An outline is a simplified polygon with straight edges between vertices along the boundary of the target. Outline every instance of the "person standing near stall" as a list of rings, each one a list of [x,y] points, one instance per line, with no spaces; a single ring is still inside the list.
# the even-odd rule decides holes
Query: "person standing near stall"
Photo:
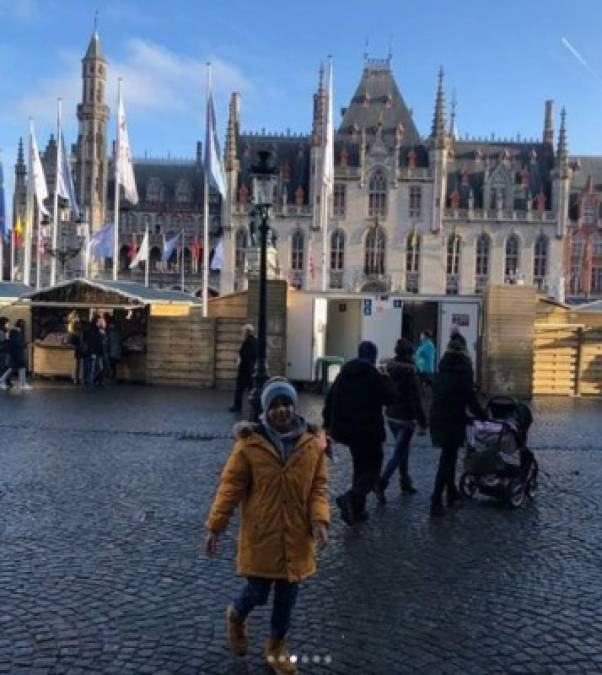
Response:
[[[421,333],[420,340],[420,344],[416,350],[415,357],[415,361],[422,384],[431,387],[432,385],[432,379],[435,372],[436,354],[436,349],[432,339],[432,334],[430,330],[425,330]]]
[[[22,319],[18,319],[15,324],[15,327],[9,331],[8,344],[8,368],[0,379],[0,389],[5,390],[9,388],[7,381],[13,373],[18,373],[19,381],[21,391],[31,390],[32,387],[26,382],[26,370],[27,366],[25,332],[25,323]]]
[[[240,412],[242,409],[242,404],[244,392],[252,386],[253,374],[257,357],[257,339],[254,335],[254,327],[250,324],[246,324],[243,328],[243,340],[239,352],[238,368],[233,406],[229,408],[230,412]]]

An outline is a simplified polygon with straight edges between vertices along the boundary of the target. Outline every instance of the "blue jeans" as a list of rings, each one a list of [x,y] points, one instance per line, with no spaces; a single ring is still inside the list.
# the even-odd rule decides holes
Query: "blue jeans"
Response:
[[[409,479],[408,467],[410,446],[415,429],[414,421],[400,421],[388,420],[389,428],[396,438],[394,451],[392,456],[387,464],[382,476],[382,482],[386,485],[398,467],[402,481]]]
[[[248,577],[246,585],[239,597],[233,602],[237,615],[244,620],[255,607],[265,605],[268,601],[272,584],[274,584],[274,596],[271,620],[271,637],[278,640],[283,640],[290,626],[291,616],[298,592],[298,583],[257,577]]]
[[[99,357],[95,356],[88,356],[84,357],[84,382],[85,386],[89,388],[93,387],[96,383],[99,372]]]

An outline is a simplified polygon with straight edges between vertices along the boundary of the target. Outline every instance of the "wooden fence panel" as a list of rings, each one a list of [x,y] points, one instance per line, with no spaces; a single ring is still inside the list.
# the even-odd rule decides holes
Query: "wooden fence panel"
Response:
[[[598,330],[586,330],[583,335],[583,342],[581,346],[581,356],[579,386],[579,393],[582,395],[602,396],[602,331]]]
[[[534,345],[533,388],[534,394],[545,395],[572,395],[576,393],[578,372],[581,326],[572,325],[536,324],[535,328]]]
[[[230,390],[234,390],[237,371],[237,361],[242,338],[242,327],[247,323],[246,319],[236,318],[217,318],[216,324],[215,367],[215,383],[217,388],[221,389]]]

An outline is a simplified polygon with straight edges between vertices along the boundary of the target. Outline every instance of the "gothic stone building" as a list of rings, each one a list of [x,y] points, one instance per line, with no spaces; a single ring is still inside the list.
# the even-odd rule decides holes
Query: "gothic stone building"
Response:
[[[128,253],[133,242],[140,244],[147,225],[150,233],[150,281],[153,286],[177,288],[181,285],[181,263],[184,267],[186,291],[200,293],[202,281],[202,262],[193,260],[193,243],[196,237],[202,247],[203,233],[203,173],[201,144],[197,143],[195,157],[188,160],[160,159],[134,159],[134,169],[140,202],[133,206],[122,197],[120,201],[119,256],[119,277],[142,282],[144,275],[142,268],[130,271]],[[95,30],[82,63],[82,97],[77,109],[79,132],[71,160],[78,203],[84,216],[84,224],[74,222],[66,203],[58,204],[61,211],[58,242],[59,250],[81,246],[84,229],[88,224],[92,233],[113,220],[114,190],[113,161],[108,152],[108,127],[110,111],[106,101],[106,86],[109,67],[101,48],[99,37]],[[21,142],[15,170],[15,198],[14,218],[25,218],[27,170]],[[52,212],[56,175],[56,141],[52,136],[41,156],[50,194],[47,205]],[[212,248],[221,234],[221,201],[218,195],[210,193],[210,241]],[[168,263],[161,262],[164,239],[184,230],[184,256],[175,251]],[[43,258],[43,284],[48,283],[50,264],[51,227],[47,224],[42,226],[43,242],[46,253]],[[66,263],[65,276],[69,278],[83,274],[84,257],[77,255]],[[92,266],[92,276],[111,276],[112,260],[106,259],[103,265]],[[211,273],[210,289],[219,289],[219,273]],[[38,236],[34,233],[34,248]],[[59,265],[58,279],[62,279]],[[35,250],[32,256],[35,265]]]
[[[392,292],[427,295],[479,295],[488,283],[533,284],[544,293],[561,300],[567,295],[602,294],[602,234],[599,229],[602,188],[602,158],[569,157],[565,113],[563,109],[557,140],[554,136],[553,101],[546,101],[541,140],[460,139],[455,132],[455,105],[447,125],[442,70],[439,75],[430,135],[422,137],[394,79],[389,60],[366,59],[360,82],[335,132],[335,180],[332,213],[328,223],[326,260],[329,289],[351,292]],[[324,130],[323,121],[326,97],[321,78],[314,100],[312,133],[307,135],[240,133],[239,96],[234,93],[231,100],[225,152],[229,197],[227,205],[226,269],[222,277],[222,293],[243,287],[251,191],[250,170],[259,150],[271,150],[278,164],[279,184],[275,198],[273,223],[282,274],[297,288],[320,289],[322,281],[322,234],[318,217],[319,179]]]

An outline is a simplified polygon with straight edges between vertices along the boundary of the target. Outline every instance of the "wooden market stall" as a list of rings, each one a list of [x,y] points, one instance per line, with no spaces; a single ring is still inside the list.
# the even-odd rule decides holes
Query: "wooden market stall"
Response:
[[[134,282],[77,279],[61,283],[53,287],[36,291],[32,291],[18,301],[15,306],[29,307],[31,314],[31,329],[33,345],[32,372],[38,376],[71,378],[74,370],[75,351],[68,334],[69,317],[76,313],[82,325],[89,321],[95,314],[109,318],[116,324],[122,338],[123,354],[117,369],[117,380],[128,382],[147,382],[147,346],[149,339],[149,317],[155,315],[184,318],[193,310],[201,308],[199,299],[181,292],[149,288]]]

